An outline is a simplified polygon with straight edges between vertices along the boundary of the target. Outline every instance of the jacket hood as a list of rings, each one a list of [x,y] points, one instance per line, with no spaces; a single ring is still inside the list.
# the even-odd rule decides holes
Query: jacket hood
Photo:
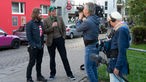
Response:
[[[98,25],[100,21],[99,22],[99,17],[95,15],[91,15],[90,17],[89,15],[89,19],[94,22],[94,23]]]

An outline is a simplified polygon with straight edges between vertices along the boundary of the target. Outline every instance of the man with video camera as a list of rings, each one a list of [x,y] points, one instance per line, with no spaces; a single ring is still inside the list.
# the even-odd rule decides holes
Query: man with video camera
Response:
[[[129,67],[126,55],[126,51],[128,47],[129,49],[130,41],[131,39],[128,25],[123,21],[121,20],[123,20],[122,16],[119,12],[115,11],[116,12],[111,12],[113,13],[109,14],[108,20],[111,26],[113,27],[114,33],[111,39],[110,55],[109,60],[110,58],[108,66],[108,71],[110,74],[110,82],[126,82],[124,81],[128,82],[127,79],[126,80],[124,76],[128,74],[129,72]]]
[[[90,55],[92,54],[96,54],[94,55],[98,54],[99,51],[97,50],[96,46],[97,40],[98,42],[99,26],[99,18],[96,14],[95,16],[95,4],[91,2],[89,2],[85,4],[82,8],[78,8],[79,12],[79,18],[77,22],[76,23],[77,31],[79,32],[83,32],[83,38],[85,46],[85,68],[88,78],[90,82],[98,82],[97,70],[97,66],[95,62],[91,60]],[[85,16],[86,20],[83,20],[83,19]]]

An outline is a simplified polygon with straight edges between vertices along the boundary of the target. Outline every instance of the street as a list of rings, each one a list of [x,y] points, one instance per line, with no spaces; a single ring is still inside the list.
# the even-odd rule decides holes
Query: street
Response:
[[[29,57],[28,56],[27,47],[25,44],[18,49],[9,49],[1,50],[0,53],[0,82],[25,82],[26,80],[25,76],[26,74],[26,70],[28,62]],[[84,44],[81,36],[77,38],[71,39],[66,39],[66,45],[67,55],[71,68],[71,69],[77,80],[73,81],[76,82],[80,81],[79,80],[85,76],[85,72],[80,70],[80,64],[81,66],[84,62]],[[56,75],[56,79],[53,81],[51,82],[70,82],[70,81],[67,77],[58,51],[56,51],[56,68],[57,72]],[[49,67],[49,58],[50,60],[46,46],[44,48],[44,55],[42,65],[42,73],[46,79],[47,77],[48,79],[50,70]],[[36,79],[36,75],[35,66],[33,69],[32,76],[35,81]],[[100,35],[99,38],[104,38],[104,36],[102,35]]]
[[[26,80],[25,76],[26,74],[26,69],[28,62],[29,56],[28,58],[27,46],[22,46],[18,49],[9,49],[1,50],[0,53],[0,82],[25,82]],[[68,59],[71,67],[71,69],[73,72],[73,73],[77,79],[80,79],[85,75],[83,71],[80,70],[80,65],[83,64],[84,60],[84,46],[83,42],[82,37],[78,37],[80,38],[68,39],[66,39],[66,47]],[[58,53],[58,51],[56,51],[56,71],[57,69],[56,79],[53,81],[51,82],[69,82],[69,78],[68,80],[60,57]],[[49,76],[49,71],[50,73],[49,66],[49,57],[48,52],[46,46],[44,48],[44,55],[42,65],[42,73],[47,79]],[[36,74],[35,68],[34,66],[32,76],[34,79],[34,81],[36,77],[35,73]],[[77,82],[77,81],[78,80],[74,81]]]
[[[27,50],[27,45],[23,45],[18,49],[9,49],[1,50],[0,53],[0,70],[3,69],[13,66],[23,63],[28,61],[29,58]],[[82,38],[80,37],[78,38],[70,39],[66,39],[66,46],[67,50],[68,50],[72,49],[76,47],[83,46],[82,42]],[[46,47],[45,45],[44,52],[44,56],[48,56],[48,52]]]

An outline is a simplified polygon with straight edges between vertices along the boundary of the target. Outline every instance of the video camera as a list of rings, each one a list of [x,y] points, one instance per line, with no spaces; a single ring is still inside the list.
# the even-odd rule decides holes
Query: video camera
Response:
[[[95,5],[95,15],[97,15],[99,17],[103,17],[104,11],[103,13],[103,8],[100,6],[96,4]],[[83,12],[84,6],[82,5],[80,5],[77,7],[76,8],[78,11],[75,12],[75,15],[78,16],[79,16],[79,13],[82,12]]]

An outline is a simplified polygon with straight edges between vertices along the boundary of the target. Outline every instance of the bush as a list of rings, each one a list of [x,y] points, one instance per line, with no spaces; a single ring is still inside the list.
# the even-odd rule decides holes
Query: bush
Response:
[[[142,26],[136,26],[138,27],[133,27],[132,30],[132,36],[133,40],[132,40],[134,44],[137,44],[144,43],[144,41],[146,38],[146,27]]]

